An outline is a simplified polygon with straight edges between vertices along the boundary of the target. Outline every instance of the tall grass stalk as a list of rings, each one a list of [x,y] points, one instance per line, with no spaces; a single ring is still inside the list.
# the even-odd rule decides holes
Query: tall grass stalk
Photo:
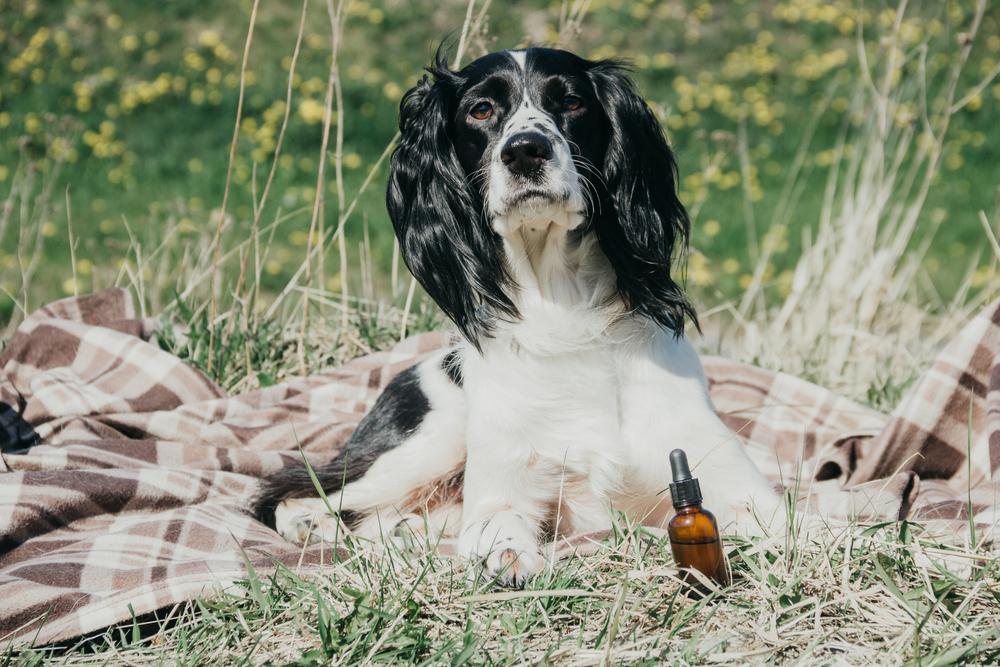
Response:
[[[218,262],[222,229],[226,215],[226,207],[229,195],[242,115],[246,84],[247,64],[256,22],[259,0],[254,0],[250,20],[241,69],[240,90],[233,135],[230,151],[225,188],[222,202],[219,213],[219,217],[215,241],[215,247],[213,259],[210,322],[214,323],[216,310],[216,273]],[[211,327],[208,357],[208,373],[212,374],[213,354],[215,335],[215,326]]]
[[[269,175],[259,201],[255,201],[254,210],[254,218],[249,237],[251,242],[247,246],[240,265],[240,273],[235,290],[233,307],[243,301],[243,315],[244,323],[248,322],[248,300],[241,300],[242,289],[245,279],[247,263],[249,259],[251,247],[255,244],[262,214],[275,177],[292,106],[292,98],[294,87],[294,79],[304,33],[308,6],[308,0],[303,0],[303,6],[295,45],[289,69],[287,92],[283,119],[276,144]],[[231,316],[227,329],[226,338],[230,335],[236,318]],[[256,183],[256,178],[252,178],[252,182]],[[256,282],[259,286],[259,274]]]
[[[340,168],[344,122],[339,70],[339,53],[344,17],[344,1],[340,0],[334,9],[333,0],[327,0],[327,6],[331,27],[333,46],[324,109],[323,125],[316,193],[307,243],[304,290],[302,305],[301,330],[298,342],[298,351],[300,368],[304,376],[306,372],[305,349],[305,341],[308,319],[309,295],[312,279],[312,251],[318,222],[322,208],[321,204],[325,197],[325,169],[330,130],[333,114],[337,113],[336,166],[336,179],[338,194],[338,209],[342,216],[344,205],[342,172]],[[345,276],[346,257],[343,230],[339,229],[338,234],[341,251],[341,272]],[[322,243],[317,244],[322,259]],[[336,99],[336,110],[332,109]]]

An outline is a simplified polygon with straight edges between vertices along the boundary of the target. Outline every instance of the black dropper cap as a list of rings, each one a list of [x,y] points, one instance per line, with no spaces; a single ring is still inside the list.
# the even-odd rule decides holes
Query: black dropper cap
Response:
[[[680,449],[674,449],[669,456],[671,465],[673,481],[670,485],[670,492],[674,509],[702,503],[702,496],[698,480],[692,477],[685,452]]]

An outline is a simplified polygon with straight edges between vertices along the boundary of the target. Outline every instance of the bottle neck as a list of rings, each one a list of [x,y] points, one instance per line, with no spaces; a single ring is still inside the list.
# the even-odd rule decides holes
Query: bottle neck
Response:
[[[689,502],[679,506],[675,505],[674,507],[677,514],[689,514],[697,512],[702,511],[701,502]]]

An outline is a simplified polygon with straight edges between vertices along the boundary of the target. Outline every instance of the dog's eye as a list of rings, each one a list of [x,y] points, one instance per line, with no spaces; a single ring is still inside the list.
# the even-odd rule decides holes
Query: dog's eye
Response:
[[[470,111],[471,116],[479,120],[485,120],[491,117],[493,113],[493,108],[491,104],[487,102],[480,102],[475,104]]]
[[[582,106],[583,102],[581,98],[571,95],[567,95],[563,101],[563,105],[566,110],[573,111],[578,109]]]

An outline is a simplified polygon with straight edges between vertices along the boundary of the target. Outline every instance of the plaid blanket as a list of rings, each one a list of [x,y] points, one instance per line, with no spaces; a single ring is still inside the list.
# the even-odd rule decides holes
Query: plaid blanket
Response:
[[[153,322],[136,319],[128,291],[113,290],[59,301],[33,314],[18,329],[0,358],[0,634],[0,647],[58,642],[196,597],[247,577],[247,561],[262,575],[274,571],[276,561],[294,569],[316,567],[333,560],[329,545],[291,545],[248,515],[246,508],[260,477],[297,460],[296,442],[314,463],[334,455],[392,376],[450,341],[445,334],[423,334],[316,376],[228,398],[208,377],[148,342]],[[743,441],[757,464],[775,481],[792,486],[811,510],[833,517],[857,514],[870,518],[911,518],[946,529],[955,521],[967,526],[970,499],[975,519],[992,527],[998,489],[991,476],[1000,461],[1000,304],[995,303],[973,321],[941,355],[890,418],[799,379],[717,358],[703,358],[717,412]]]

